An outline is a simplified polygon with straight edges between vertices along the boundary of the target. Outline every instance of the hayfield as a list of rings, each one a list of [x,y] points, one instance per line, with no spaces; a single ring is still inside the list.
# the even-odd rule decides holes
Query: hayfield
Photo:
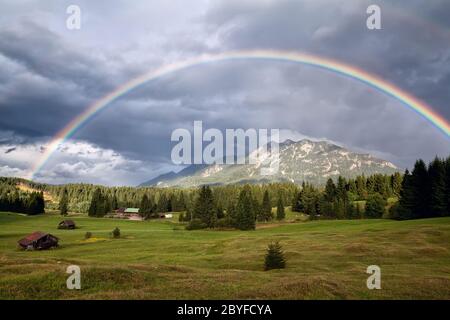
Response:
[[[441,218],[407,221],[378,220],[322,221],[305,222],[300,218],[284,223],[260,225],[256,231],[187,231],[175,221],[134,221],[93,218],[79,215],[71,217],[78,225],[77,230],[57,230],[57,225],[61,218],[57,215],[26,216],[12,213],[0,213],[0,299],[428,299],[450,299],[450,218]],[[60,238],[60,248],[46,251],[20,251],[15,243],[25,235],[37,230],[48,232]],[[263,271],[265,249],[271,240],[279,240],[284,249],[288,267],[282,270]],[[368,290],[366,286],[366,268],[370,265],[379,265],[382,273],[381,290]],[[81,267],[81,290],[67,290],[66,285],[66,267],[74,264]],[[111,239],[110,232],[118,226],[122,235],[120,239]],[[84,236],[87,231],[92,232],[92,238],[85,241]]]

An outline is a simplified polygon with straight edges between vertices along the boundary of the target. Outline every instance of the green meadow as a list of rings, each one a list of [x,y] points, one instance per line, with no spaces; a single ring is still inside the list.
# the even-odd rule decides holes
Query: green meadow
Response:
[[[78,226],[76,230],[58,230],[57,225],[61,217],[54,214],[31,216],[9,213],[0,213],[0,299],[450,299],[450,218],[438,218],[406,221],[380,220],[342,220],[306,222],[301,216],[295,217],[289,212],[288,222],[258,225],[257,231],[187,231],[176,220],[134,221],[71,216]],[[17,240],[34,231],[45,231],[60,238],[60,248],[45,251],[22,251],[17,248]],[[282,270],[262,271],[266,246],[273,240],[279,240],[284,250],[288,265]],[[81,269],[81,290],[67,290],[66,285],[66,267],[77,264]],[[381,290],[369,290],[366,285],[367,275],[366,268],[370,265],[378,265],[381,269]],[[121,231],[121,239],[112,239],[109,234],[117,226]],[[84,234],[92,231],[92,239],[84,240]]]

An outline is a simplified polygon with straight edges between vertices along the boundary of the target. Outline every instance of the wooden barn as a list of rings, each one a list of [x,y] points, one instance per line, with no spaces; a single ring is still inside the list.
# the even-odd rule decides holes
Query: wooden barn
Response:
[[[61,221],[58,225],[58,229],[75,229],[76,227],[75,222],[72,220],[63,220],[65,221]]]
[[[45,233],[37,231],[33,233],[18,241],[19,246],[24,249],[31,250],[41,250],[53,248],[58,246],[58,238],[50,234]]]

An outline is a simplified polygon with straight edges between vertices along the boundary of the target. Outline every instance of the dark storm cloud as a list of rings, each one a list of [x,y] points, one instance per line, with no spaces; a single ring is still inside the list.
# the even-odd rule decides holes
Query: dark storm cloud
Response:
[[[56,34],[32,22],[21,22],[12,26],[0,29],[0,58],[4,63],[0,65],[1,74],[6,76],[0,84],[0,107],[3,111],[0,120],[0,125],[3,130],[10,130],[29,139],[37,139],[54,134],[82,110],[93,97],[100,96],[115,86],[101,59],[89,57],[88,52],[83,52],[62,39]]]
[[[108,74],[104,60],[89,55],[89,53],[73,45],[69,42],[63,40],[61,37],[36,23],[28,21],[22,21],[12,27],[4,29],[0,31],[0,51],[2,55],[26,67],[28,71],[37,76],[55,81],[69,82],[74,85],[83,89],[85,93],[93,92],[97,93],[102,90],[109,89],[112,84],[107,76]]]

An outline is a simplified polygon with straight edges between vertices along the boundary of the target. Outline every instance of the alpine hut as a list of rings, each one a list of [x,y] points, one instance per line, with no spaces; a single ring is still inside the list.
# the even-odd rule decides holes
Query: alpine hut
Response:
[[[75,222],[72,220],[62,220],[58,225],[58,229],[75,229],[76,227]]]
[[[24,249],[31,250],[40,250],[53,248],[58,246],[58,238],[50,234],[45,233],[37,231],[32,233],[24,238],[18,241],[19,246]]]

